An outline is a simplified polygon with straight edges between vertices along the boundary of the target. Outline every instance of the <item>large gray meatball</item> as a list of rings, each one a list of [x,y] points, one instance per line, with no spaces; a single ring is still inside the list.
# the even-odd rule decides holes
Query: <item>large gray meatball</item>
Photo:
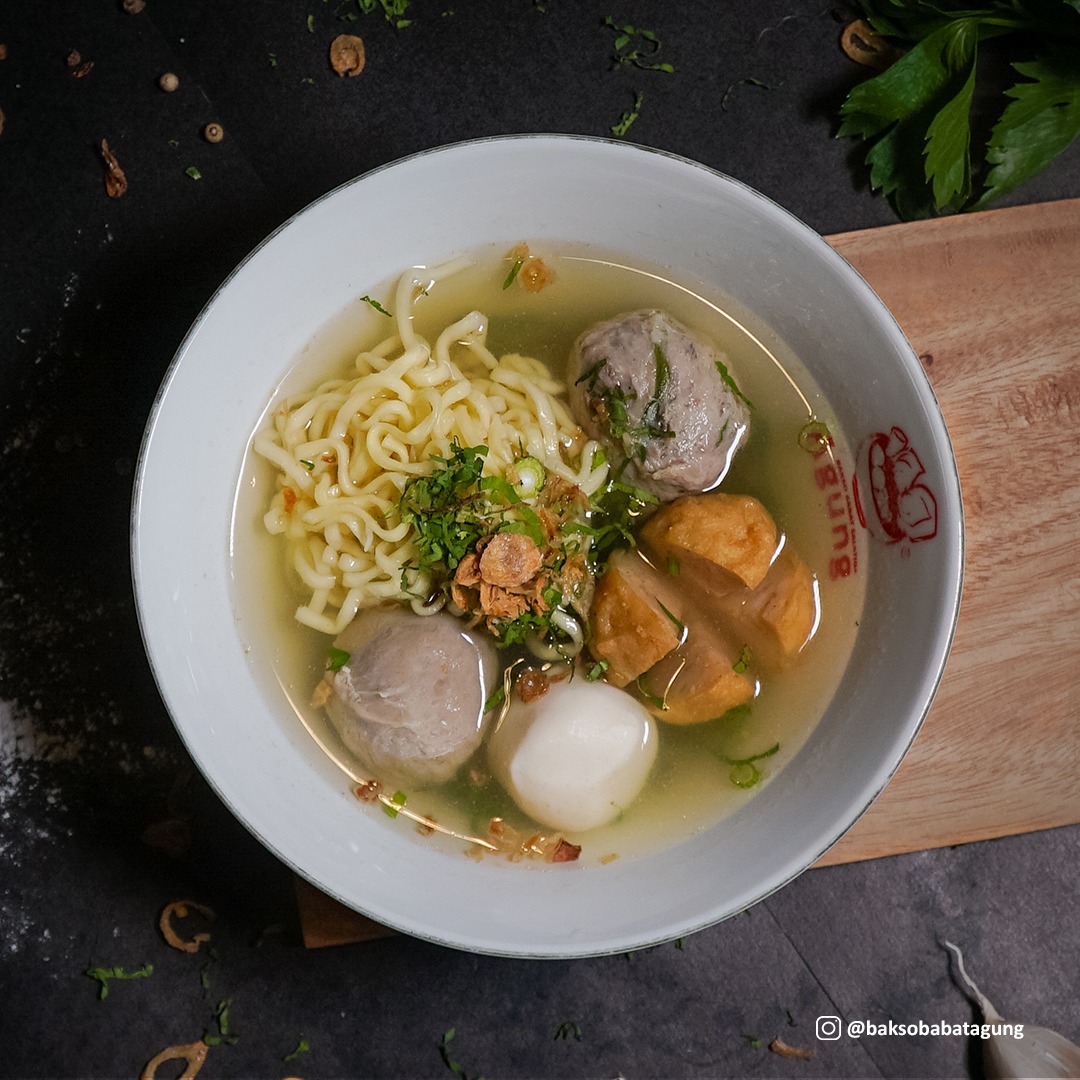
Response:
[[[499,666],[494,645],[485,637],[468,632],[460,620],[446,613],[420,617],[406,608],[376,608],[362,611],[335,641],[335,647],[349,654],[348,660],[331,678],[332,695],[326,705],[328,715],[348,749],[380,779],[405,779],[419,784],[446,781],[478,748],[483,734],[485,701],[498,684]]]
[[[630,462],[627,476],[665,501],[714,488],[727,472],[734,453],[747,436],[749,419],[746,403],[734,388],[722,353],[663,311],[647,310],[623,314],[590,328],[577,339],[570,357],[571,402],[576,418],[590,436],[614,448]]]

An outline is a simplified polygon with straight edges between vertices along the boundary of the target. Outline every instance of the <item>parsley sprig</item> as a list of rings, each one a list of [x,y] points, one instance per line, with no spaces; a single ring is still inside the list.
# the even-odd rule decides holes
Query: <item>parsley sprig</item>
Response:
[[[943,0],[861,0],[867,19],[877,33],[910,45],[907,52],[886,70],[852,89],[841,109],[840,135],[865,139],[871,186],[888,197],[901,218],[916,219],[942,212],[983,208],[1038,173],[1080,134],[1080,0],[991,0],[969,7]],[[1016,81],[1002,92],[1006,101],[984,147],[974,146],[971,117],[976,96],[989,88],[978,63],[981,46],[992,39],[1002,39],[994,46],[1011,66]]]

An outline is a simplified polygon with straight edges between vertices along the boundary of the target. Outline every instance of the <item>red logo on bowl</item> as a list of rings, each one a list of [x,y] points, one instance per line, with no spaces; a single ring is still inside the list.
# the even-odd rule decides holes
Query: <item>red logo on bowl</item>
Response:
[[[906,434],[900,427],[893,427],[889,433],[877,432],[864,442],[860,451],[855,487],[855,501],[860,522],[874,534],[889,543],[905,541],[912,543],[928,540],[936,536],[938,515],[936,498],[925,482],[925,470],[917,454],[910,445]]]

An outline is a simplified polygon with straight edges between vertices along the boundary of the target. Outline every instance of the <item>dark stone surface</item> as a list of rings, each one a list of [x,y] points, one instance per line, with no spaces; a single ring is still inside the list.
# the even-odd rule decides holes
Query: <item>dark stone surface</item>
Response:
[[[950,973],[944,937],[964,947],[972,974],[1005,1015],[1080,1038],[1075,1003],[1079,959],[1080,831],[1074,828],[810,872],[747,913],[686,940],[633,954],[561,963],[477,957],[403,938],[311,952],[299,945],[290,872],[259,846],[194,773],[155,690],[136,626],[128,560],[128,513],[135,458],[157,386],[186,329],[232,266],[276,224],[337,184],[375,166],[438,143],[502,132],[555,131],[605,135],[641,90],[642,111],[627,138],[696,158],[762,190],[824,233],[895,222],[890,205],[869,192],[852,145],[833,139],[838,102],[861,74],[836,48],[844,12],[797,0],[625,4],[619,10],[561,0],[412,1],[413,24],[400,30],[346,2],[151,0],[140,15],[126,15],[115,0],[7,0],[0,10],[0,110],[0,477],[6,510],[0,521],[0,1076],[132,1077],[158,1049],[215,1030],[214,1010],[227,999],[237,1043],[213,1048],[202,1076],[442,1077],[451,1073],[439,1049],[452,1028],[449,1056],[471,1077],[977,1076],[979,1044],[963,1037],[814,1038],[815,1017],[962,1023],[975,1015]],[[214,906],[213,950],[191,957],[164,946],[155,923],[162,906],[183,896]],[[675,75],[612,67],[607,14],[657,31]],[[1080,147],[1074,146],[1011,202],[1080,196]],[[357,80],[338,80],[325,65],[328,40],[344,30],[365,36],[368,68]],[[147,824],[171,813],[191,822],[192,847],[173,860],[142,842]],[[96,144],[106,137],[130,177],[124,199],[106,199]],[[155,967],[143,980],[115,983],[101,1001],[87,967]],[[774,1035],[818,1051],[811,1062],[780,1057],[765,1048]],[[95,66],[74,80],[64,62],[73,47]],[[199,135],[210,119],[225,126],[225,141],[211,147]],[[163,71],[177,72],[182,87],[170,96],[156,86]],[[311,1051],[284,1062],[303,1035]]]

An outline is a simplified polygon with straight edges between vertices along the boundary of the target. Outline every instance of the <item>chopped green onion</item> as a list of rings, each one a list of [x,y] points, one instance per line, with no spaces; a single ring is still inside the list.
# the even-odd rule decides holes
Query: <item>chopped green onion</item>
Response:
[[[517,258],[514,263],[504,281],[502,287],[503,290],[509,289],[516,278],[524,263],[524,258]]]
[[[737,674],[741,674],[748,670],[751,656],[749,646],[744,644],[739,656],[733,665],[732,670]]]
[[[334,671],[338,671],[348,662],[351,654],[347,651],[332,646],[329,650],[326,662],[326,670]]]
[[[732,783],[741,788],[752,788],[760,781],[761,775],[759,770],[756,766],[755,762],[772,756],[779,751],[780,745],[778,741],[766,751],[743,759],[730,759],[725,757],[724,761],[732,767],[729,776]]]
[[[309,459],[301,459],[299,462],[302,466],[310,472],[314,471],[315,465],[313,461]]]
[[[798,436],[798,441],[800,448],[815,456],[827,451],[834,441],[827,425],[820,421],[811,421],[802,427]]]
[[[499,686],[486,700],[483,711],[485,714],[501,707],[506,699],[506,692],[504,686]]]
[[[533,456],[528,456],[516,460],[513,464],[513,468],[517,475],[518,479],[514,486],[515,490],[520,497],[525,499],[533,497],[542,489],[546,481],[546,470],[541,462]]]
[[[394,793],[389,800],[393,805],[383,804],[383,810],[389,817],[394,818],[398,817],[399,808],[404,806],[407,800],[407,796],[399,790]]]
[[[202,177],[201,171],[195,166],[191,166],[185,169],[185,174],[194,180],[200,180]]]
[[[667,572],[670,576],[675,577],[679,575],[680,571],[680,564],[677,558],[673,555],[669,554],[667,558]]]
[[[598,660],[586,673],[585,678],[590,681],[597,681],[607,670],[609,666],[609,662],[605,660]]]

